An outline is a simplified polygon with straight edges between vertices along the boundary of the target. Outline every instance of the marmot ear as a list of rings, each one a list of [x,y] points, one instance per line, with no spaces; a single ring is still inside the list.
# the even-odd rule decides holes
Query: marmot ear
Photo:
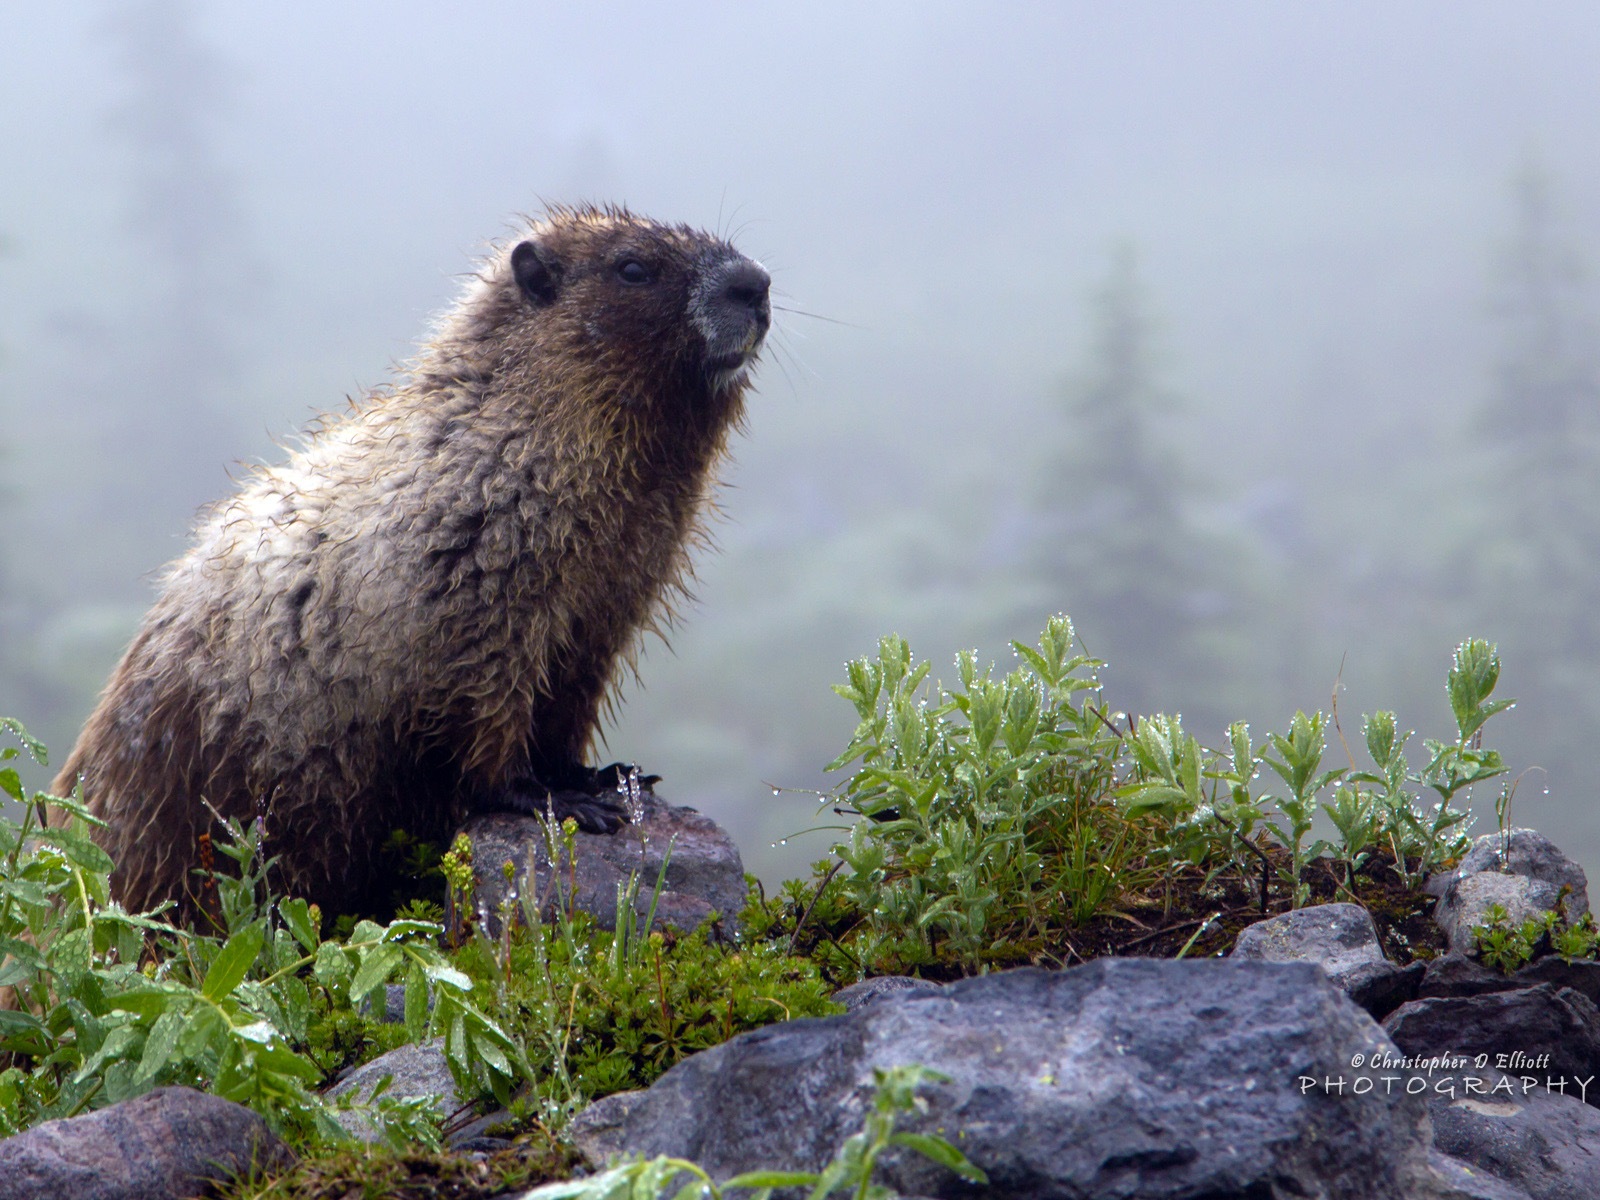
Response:
[[[521,291],[535,307],[554,302],[560,289],[562,270],[559,262],[547,252],[542,252],[534,241],[523,241],[513,249],[510,258],[513,275]]]

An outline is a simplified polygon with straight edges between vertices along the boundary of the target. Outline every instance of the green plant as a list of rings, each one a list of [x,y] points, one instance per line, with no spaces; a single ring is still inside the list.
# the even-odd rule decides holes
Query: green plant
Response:
[[[848,682],[834,689],[857,709],[859,725],[833,769],[856,766],[832,800],[871,819],[855,824],[809,903],[827,914],[816,922],[842,934],[833,958],[848,957],[858,972],[982,970],[992,963],[1049,961],[1066,931],[1106,917],[1159,886],[1164,913],[1170,911],[1176,877],[1193,867],[1202,902],[1218,879],[1259,880],[1258,909],[1266,912],[1274,879],[1295,908],[1311,899],[1311,864],[1328,861],[1341,893],[1356,896],[1363,871],[1390,859],[1409,891],[1466,848],[1465,789],[1505,771],[1498,754],[1482,746],[1483,725],[1512,702],[1491,699],[1500,667],[1493,645],[1474,638],[1457,647],[1446,683],[1458,734],[1452,742],[1427,741],[1428,764],[1413,771],[1394,714],[1384,710],[1363,719],[1371,770],[1325,765],[1329,716],[1300,712],[1258,747],[1242,721],[1229,725],[1226,753],[1209,750],[1174,715],[1158,714],[1119,725],[1100,700],[1096,660],[1070,653],[1073,627],[1059,615],[1048,623],[1037,650],[1014,644],[1023,665],[1003,678],[978,670],[972,653],[957,656],[958,686],[930,684],[928,663],[915,664],[903,639],[883,638],[876,657],[848,664]],[[1333,842],[1313,837],[1319,812],[1339,835]],[[1257,789],[1263,767],[1281,785],[1271,792]],[[1437,797],[1431,808],[1418,799],[1427,790]]]
[[[480,933],[460,949],[456,960],[474,981],[475,995],[485,1008],[501,1013],[526,1044],[532,1071],[532,1096],[541,1121],[558,1126],[588,1099],[649,1084],[677,1061],[740,1033],[791,1017],[825,1015],[839,1011],[813,962],[789,954],[782,940],[750,933],[739,946],[712,941],[707,931],[644,933],[624,914],[617,932],[597,927],[589,914],[557,905],[553,918],[543,918],[544,905],[528,886],[520,899],[523,921],[506,923],[499,938]],[[632,898],[625,895],[619,913],[632,912]],[[745,910],[761,925],[759,903]]]
[[[17,991],[18,1009],[0,1013],[0,1049],[13,1057],[0,1076],[0,1130],[7,1131],[123,1100],[169,1082],[200,1086],[255,1108],[277,1131],[301,1139],[346,1137],[313,1087],[325,1077],[311,1050],[315,1020],[356,1013],[394,980],[405,984],[405,1030],[412,1039],[442,1033],[451,1069],[467,1092],[492,1094],[504,1102],[528,1070],[520,1048],[470,1000],[471,983],[433,944],[440,927],[420,921],[361,922],[347,942],[321,938],[317,911],[299,899],[273,900],[263,889],[272,864],[259,855],[259,830],[231,824],[219,849],[237,862],[238,874],[214,872],[217,931],[207,935],[166,923],[159,913],[131,914],[107,900],[110,862],[87,834],[92,819],[74,799],[24,794],[13,768],[0,769],[0,788],[24,803],[20,822],[0,818],[0,947],[8,954],[0,979]],[[381,1097],[373,1107],[379,1128],[396,1142],[434,1137],[431,1118],[414,1102]],[[2,723],[42,763],[44,750],[14,722]],[[39,825],[38,815],[55,805],[68,814],[64,824]]]
[[[1143,871],[1139,842],[1111,797],[1121,738],[1094,702],[1098,662],[1072,651],[1074,633],[1065,616],[1051,618],[1036,649],[1013,643],[1023,665],[999,680],[967,651],[957,656],[958,687],[924,692],[930,664],[912,665],[909,646],[897,636],[882,639],[876,659],[850,662],[848,682],[834,690],[855,706],[860,722],[847,747],[829,769],[860,764],[834,800],[867,817],[835,851],[847,867],[838,879],[839,894],[862,916],[860,960],[914,966],[947,957],[971,971],[1008,946],[1036,938],[1062,919],[1080,922],[1103,911],[1118,890]]]
[[[1293,890],[1292,906],[1297,908],[1305,904],[1309,891],[1302,878],[1306,862],[1328,848],[1320,840],[1307,847],[1304,840],[1311,830],[1317,808],[1316,795],[1324,788],[1342,778],[1346,772],[1343,768],[1318,772],[1325,749],[1325,717],[1320,711],[1308,717],[1303,711],[1295,713],[1287,734],[1271,734],[1270,739],[1279,756],[1263,755],[1261,761],[1278,775],[1290,791],[1283,797],[1270,797],[1287,820],[1287,828],[1272,819],[1265,824],[1290,852],[1290,863],[1283,875]]]
[[[1600,933],[1597,929],[1592,913],[1586,912],[1575,922],[1560,925],[1549,932],[1553,951],[1568,961],[1583,959],[1594,960],[1600,952]]]
[[[545,1185],[529,1193],[529,1200],[618,1200],[673,1195],[678,1200],[706,1197],[718,1200],[736,1190],[752,1192],[751,1200],[768,1200],[777,1188],[810,1188],[807,1200],[820,1200],[844,1191],[858,1200],[888,1200],[896,1194],[871,1180],[880,1156],[891,1147],[904,1147],[954,1171],[969,1183],[987,1183],[987,1175],[942,1137],[895,1130],[901,1114],[926,1106],[916,1095],[916,1089],[926,1083],[947,1081],[946,1077],[917,1065],[874,1070],[875,1090],[861,1130],[847,1138],[835,1156],[820,1172],[761,1170],[743,1173],[718,1184],[705,1170],[692,1161],[665,1156],[619,1165],[592,1177]]]
[[[1336,789],[1333,800],[1322,805],[1324,810],[1340,835],[1338,842],[1328,846],[1345,866],[1345,894],[1354,896],[1355,875],[1369,860],[1382,832],[1382,817],[1375,795],[1368,790],[1346,785]]]
[[[1485,912],[1486,920],[1472,929],[1475,947],[1482,961],[1505,974],[1511,974],[1537,956],[1544,945],[1567,961],[1595,958],[1600,951],[1600,938],[1592,914],[1586,912],[1575,922],[1563,921],[1557,911],[1546,911],[1527,918],[1519,924],[1513,924],[1505,907],[1499,904],[1490,904]]]
[[[1490,904],[1486,911],[1487,920],[1472,930],[1476,947],[1484,963],[1508,975],[1530,961],[1540,940],[1550,932],[1557,918],[1553,912],[1529,918],[1519,925],[1513,925],[1505,908],[1498,904]]]

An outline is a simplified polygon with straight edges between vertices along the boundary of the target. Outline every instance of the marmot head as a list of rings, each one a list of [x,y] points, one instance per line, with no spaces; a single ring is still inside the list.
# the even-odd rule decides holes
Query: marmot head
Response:
[[[548,362],[563,362],[593,379],[609,382],[624,403],[685,392],[719,398],[742,390],[770,325],[769,276],[763,268],[723,241],[685,226],[659,224],[615,208],[561,208],[551,212],[493,258],[481,279],[489,293],[463,307],[473,316],[469,330],[458,330],[474,342],[497,344]]]

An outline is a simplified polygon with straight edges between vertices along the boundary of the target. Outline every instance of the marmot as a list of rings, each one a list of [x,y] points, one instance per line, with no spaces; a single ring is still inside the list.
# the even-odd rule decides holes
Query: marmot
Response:
[[[769,274],[722,239],[613,208],[556,208],[493,250],[402,377],[315,424],[285,465],[253,469],[233,496],[201,514],[190,550],[166,569],[158,595],[53,786],[62,795],[80,783],[89,808],[107,823],[96,835],[113,857],[112,896],[135,909],[173,898],[182,916],[194,917],[199,842],[220,815],[266,818],[266,853],[280,855],[279,887],[337,912],[371,911],[382,894],[377,851],[395,827],[441,840],[471,811],[557,812],[593,832],[616,829],[615,773],[585,766],[601,709],[620,670],[682,591],[719,458],[740,418],[750,370],[770,325]]]

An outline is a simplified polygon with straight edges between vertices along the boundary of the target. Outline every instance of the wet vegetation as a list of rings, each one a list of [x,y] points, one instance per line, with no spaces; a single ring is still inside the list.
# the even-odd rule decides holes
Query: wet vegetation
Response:
[[[1306,904],[1348,899],[1372,911],[1389,957],[1402,964],[1441,951],[1423,881],[1454,863],[1469,842],[1465,800],[1474,787],[1492,788],[1504,824],[1517,782],[1483,737],[1487,723],[1512,703],[1495,696],[1501,666],[1494,646],[1473,638],[1457,647],[1445,683],[1455,727],[1447,737],[1419,739],[1386,710],[1361,717],[1357,753],[1338,713],[1300,712],[1261,739],[1237,721],[1219,750],[1203,746],[1175,715],[1130,716],[1106,704],[1101,663],[1084,654],[1069,619],[1057,615],[1004,675],[962,652],[948,686],[896,636],[882,639],[876,656],[851,662],[836,692],[856,710],[857,728],[830,768],[844,775],[823,806],[823,822],[848,817],[831,858],[769,897],[755,880],[735,938],[722,921],[697,931],[647,930],[626,903],[618,930],[601,929],[571,904],[561,875],[512,890],[491,931],[481,915],[445,929],[444,891],[454,889],[454,912],[473,914],[471,846],[462,838],[427,875],[433,895],[409,899],[389,920],[329,920],[302,900],[270,894],[271,851],[254,828],[231,827],[206,884],[208,929],[189,930],[109,902],[109,861],[89,837],[93,819],[77,800],[27,793],[10,761],[46,751],[11,720],[0,787],[23,804],[21,821],[0,824],[0,942],[8,954],[0,981],[18,991],[19,1008],[0,1014],[0,1121],[7,1132],[103,1106],[167,1083],[206,1087],[254,1108],[306,1158],[289,1174],[240,1182],[237,1196],[344,1196],[359,1178],[390,1196],[485,1197],[571,1172],[564,1127],[589,1100],[649,1083],[686,1056],[773,1021],[838,1012],[830,993],[865,976],[906,973],[943,981],[1024,964],[1064,967],[1106,955],[1223,955],[1245,925]],[[427,1098],[377,1097],[371,1109],[382,1145],[355,1149],[320,1090],[340,1072],[402,1044],[438,1037],[467,1108],[438,1114]],[[1593,924],[1515,926],[1500,918],[1479,933],[1486,961],[1509,971],[1539,953],[1593,957]],[[893,1115],[914,1101],[914,1085],[887,1079],[879,1123],[831,1178],[864,1180],[864,1145],[894,1138]],[[496,1147],[464,1156],[445,1152],[448,1133],[480,1113],[499,1111]],[[573,828],[547,828],[554,858],[574,848]],[[39,814],[54,805],[73,819],[43,827]],[[396,988],[402,1018],[380,1020]],[[417,869],[433,857],[413,845],[406,857]],[[603,1184],[620,1188],[657,1162]]]

